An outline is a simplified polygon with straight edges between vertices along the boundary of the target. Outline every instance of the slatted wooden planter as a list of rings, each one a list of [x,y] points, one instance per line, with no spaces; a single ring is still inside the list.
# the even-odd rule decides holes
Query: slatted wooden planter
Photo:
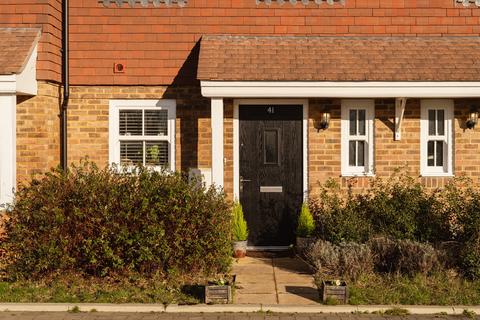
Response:
[[[327,302],[327,299],[334,299],[341,303],[346,304],[348,303],[348,289],[347,285],[345,281],[340,281],[339,285],[337,285],[336,281],[322,281],[322,299],[324,303]]]
[[[205,303],[210,304],[227,304],[233,302],[233,295],[232,288],[235,284],[235,280],[236,276],[234,274],[229,281],[225,285],[221,285],[214,283],[208,283],[205,287]]]

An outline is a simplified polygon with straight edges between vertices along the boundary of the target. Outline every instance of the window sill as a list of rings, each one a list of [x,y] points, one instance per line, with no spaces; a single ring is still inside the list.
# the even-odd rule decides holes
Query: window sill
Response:
[[[451,173],[422,173],[421,172],[420,177],[455,177],[455,175]]]
[[[375,177],[375,174],[373,173],[350,173],[346,172],[348,173],[343,173],[342,172],[341,177]]]

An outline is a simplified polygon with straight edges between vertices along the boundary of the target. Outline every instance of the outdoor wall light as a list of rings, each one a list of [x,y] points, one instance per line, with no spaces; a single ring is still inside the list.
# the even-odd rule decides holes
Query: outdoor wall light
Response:
[[[330,112],[322,112],[319,117],[318,119],[314,119],[314,128],[318,130],[317,131],[329,129],[330,119]]]
[[[469,114],[468,118],[466,122],[466,126],[468,129],[472,129],[477,125],[478,121],[478,110],[476,107],[472,107],[469,113]]]

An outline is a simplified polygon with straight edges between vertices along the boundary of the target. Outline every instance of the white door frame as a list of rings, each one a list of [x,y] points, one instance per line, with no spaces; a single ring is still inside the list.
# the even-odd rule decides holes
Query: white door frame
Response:
[[[304,199],[308,199],[308,112],[309,108],[308,99],[235,99],[233,103],[233,183],[233,191],[234,199],[239,200],[240,198],[240,172],[239,139],[239,105],[245,105],[302,105],[303,107],[302,129],[303,133],[303,189]]]

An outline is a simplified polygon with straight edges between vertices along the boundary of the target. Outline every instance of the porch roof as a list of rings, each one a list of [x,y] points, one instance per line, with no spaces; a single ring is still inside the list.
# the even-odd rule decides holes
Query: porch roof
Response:
[[[199,80],[208,81],[423,81],[427,82],[434,81],[480,81],[480,37],[295,37],[273,36],[269,37],[255,36],[215,36],[210,35],[202,37],[197,76]]]
[[[40,28],[0,28],[0,75],[20,74],[24,69],[40,37]]]

